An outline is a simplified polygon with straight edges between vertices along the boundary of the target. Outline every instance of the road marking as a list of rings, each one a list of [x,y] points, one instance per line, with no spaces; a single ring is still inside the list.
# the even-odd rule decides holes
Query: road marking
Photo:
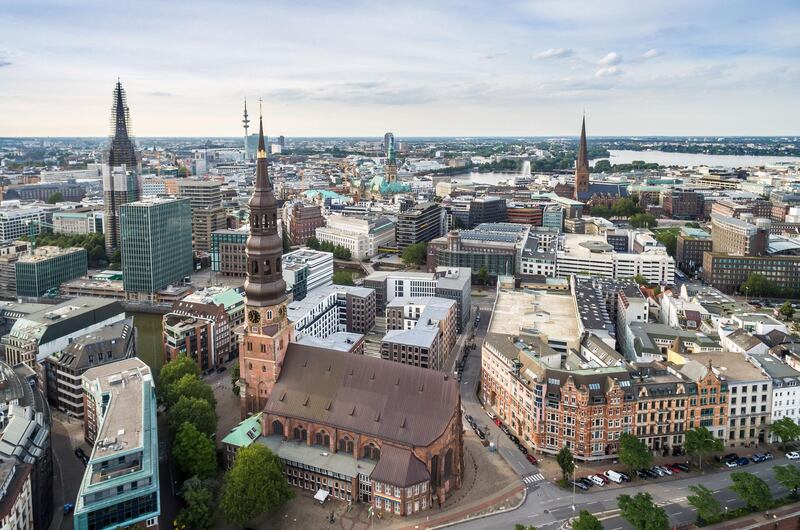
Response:
[[[544,480],[544,476],[540,473],[536,473],[536,474],[525,476],[522,481],[526,484],[531,484]]]

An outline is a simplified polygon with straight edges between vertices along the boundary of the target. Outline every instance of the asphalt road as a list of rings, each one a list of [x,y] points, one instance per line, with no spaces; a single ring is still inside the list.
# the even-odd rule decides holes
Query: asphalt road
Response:
[[[726,469],[702,475],[694,473],[683,478],[638,481],[619,487],[594,488],[588,492],[579,491],[574,495],[575,511],[586,510],[601,518],[605,530],[629,530],[634,528],[618,515],[616,498],[622,494],[633,495],[641,491],[649,492],[657,504],[664,507],[673,526],[694,522],[696,518],[694,510],[686,501],[690,485],[702,484],[714,491],[714,496],[723,506],[731,510],[744,506],[744,502],[730,489],[730,473],[738,469]],[[499,529],[513,528],[515,524],[533,525],[540,530],[545,529],[552,530],[559,529],[573,514],[573,494],[546,481],[531,488],[525,501],[519,509],[454,526],[460,530]],[[737,470],[753,473],[767,482],[774,496],[785,496],[789,492],[775,480],[771,468],[777,465],[783,465],[790,462],[782,457],[773,461],[751,465]]]
[[[538,473],[538,468],[530,463],[511,440],[495,425],[481,405],[476,394],[481,376],[481,347],[489,324],[494,297],[491,293],[484,297],[474,297],[472,301],[473,307],[478,306],[481,316],[475,335],[476,348],[470,352],[462,375],[461,388],[462,404],[466,413],[473,417],[481,429],[486,433],[489,440],[494,443],[499,453],[520,477]],[[464,426],[466,430],[471,431],[471,426],[464,420]]]

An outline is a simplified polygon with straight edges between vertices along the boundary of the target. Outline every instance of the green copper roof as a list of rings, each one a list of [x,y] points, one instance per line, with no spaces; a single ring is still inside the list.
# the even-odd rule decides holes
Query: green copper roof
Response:
[[[239,447],[247,447],[262,435],[261,421],[262,413],[258,413],[244,420],[231,430],[231,432],[223,439],[223,443]]]

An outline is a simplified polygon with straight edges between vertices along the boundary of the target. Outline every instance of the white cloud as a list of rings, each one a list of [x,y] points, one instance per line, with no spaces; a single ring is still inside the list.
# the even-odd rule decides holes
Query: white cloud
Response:
[[[609,52],[608,54],[598,61],[598,64],[603,65],[610,65],[619,64],[622,59],[621,55],[615,52]]]
[[[539,59],[562,58],[568,57],[572,54],[572,50],[564,48],[550,48],[546,50],[535,55],[535,58]]]
[[[595,77],[608,77],[615,76],[621,74],[621,69],[615,66],[610,67],[602,68],[595,73]]]
[[[653,48],[646,51],[643,55],[642,53],[642,58],[647,59],[654,58],[662,54],[660,52],[657,48]]]

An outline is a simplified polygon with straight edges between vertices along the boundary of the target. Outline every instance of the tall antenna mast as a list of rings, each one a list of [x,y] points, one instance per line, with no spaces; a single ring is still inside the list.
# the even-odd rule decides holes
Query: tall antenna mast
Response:
[[[244,110],[242,123],[244,128],[244,154],[243,158],[246,162],[248,159],[248,132],[250,120],[249,121],[246,103],[246,97],[244,100]]]

